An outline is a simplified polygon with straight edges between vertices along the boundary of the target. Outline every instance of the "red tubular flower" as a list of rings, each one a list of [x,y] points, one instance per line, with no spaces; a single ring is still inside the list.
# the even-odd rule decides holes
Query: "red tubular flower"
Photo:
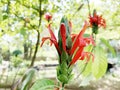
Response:
[[[52,15],[51,14],[47,12],[44,16],[47,21],[50,21],[52,19]]]
[[[71,34],[72,43],[74,41],[78,34]]]
[[[86,56],[87,61],[89,61],[91,56],[93,57],[93,54],[90,52],[84,52],[84,48],[88,45],[91,44],[95,45],[93,39],[91,38],[79,38],[78,44],[78,48],[77,46],[78,50],[77,48],[76,52],[71,62],[70,61],[70,65],[74,64],[77,60],[84,60]]]
[[[73,58],[71,62],[70,61],[70,65],[74,64],[81,56],[83,51],[84,47],[79,47],[79,48]]]
[[[78,43],[80,38],[84,36],[83,35],[85,31],[88,26],[88,23],[86,21],[81,31],[76,38],[71,49],[71,56],[75,51],[78,46],[79,46]]]
[[[90,14],[89,19],[90,25],[93,26],[95,25],[99,27],[104,27],[105,28],[106,27],[106,23],[105,19],[102,18],[102,16],[97,15],[95,11],[92,17]]]
[[[61,23],[60,29],[60,33],[62,40],[62,46],[64,51],[66,51],[66,31],[65,24],[63,23]]]
[[[55,46],[59,54],[61,53],[60,49],[59,48],[57,40],[52,30],[51,29],[50,25],[52,24],[49,24],[47,28],[48,28],[49,32],[51,37],[46,37],[42,38],[42,41],[41,46],[42,46],[44,42],[48,39],[49,39],[52,45],[52,42]]]
[[[88,38],[84,38],[83,35],[85,31],[88,26],[88,24],[86,21],[85,23],[82,30],[81,31],[77,36],[74,36],[77,38],[73,39],[76,41],[73,41],[74,43],[71,49],[71,53],[69,54],[73,55],[74,54],[73,59],[72,57],[72,62],[71,60],[70,65],[74,64],[77,60],[83,60],[84,58],[82,57],[84,57],[88,58],[86,59],[89,60],[89,55],[88,54],[90,53],[85,53],[84,50],[85,46],[89,45],[90,44],[96,45],[94,43],[94,41],[92,37]],[[76,52],[75,55],[74,53],[75,51]],[[83,53],[84,53],[84,54],[83,55]]]
[[[88,62],[89,61],[91,56],[92,56],[92,60],[94,60],[94,55],[90,52],[83,52],[80,58],[78,59],[80,60],[84,60],[86,58],[87,59],[86,62]]]

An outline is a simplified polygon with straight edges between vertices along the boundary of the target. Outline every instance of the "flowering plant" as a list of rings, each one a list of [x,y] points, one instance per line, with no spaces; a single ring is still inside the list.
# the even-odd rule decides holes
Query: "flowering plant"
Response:
[[[105,19],[102,18],[102,14],[101,16],[97,15],[97,13],[95,9],[93,12],[93,17],[91,14],[89,17],[90,26],[92,27],[92,32],[95,34],[99,33],[98,32],[98,28],[100,27],[104,27],[105,28],[106,27],[106,23]]]
[[[83,36],[86,30],[89,26],[89,23],[86,21],[85,21],[83,26],[80,32],[78,33],[80,34],[71,34],[72,30],[72,25],[70,21],[69,22],[65,16],[61,18],[60,26],[58,34],[58,41],[54,34],[51,28],[51,24],[47,24],[49,25],[47,27],[50,34],[50,37],[43,37],[42,40],[41,47],[46,40],[50,40],[51,46],[53,43],[58,53],[59,59],[59,64],[57,68],[57,79],[62,83],[62,87],[64,87],[64,85],[68,83],[72,76],[71,72],[72,72],[73,67],[71,66],[75,64],[77,60],[85,60],[86,57],[87,62],[89,61],[91,56],[94,57],[92,53],[90,52],[85,52],[84,49],[86,46],[91,45],[89,44],[95,45],[94,40],[92,37],[93,36],[87,37],[85,37]]]

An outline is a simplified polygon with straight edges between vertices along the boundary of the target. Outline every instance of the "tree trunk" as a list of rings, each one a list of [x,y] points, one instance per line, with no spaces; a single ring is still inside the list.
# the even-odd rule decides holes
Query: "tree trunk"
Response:
[[[37,36],[37,40],[35,49],[34,53],[30,67],[34,66],[35,58],[36,60],[36,55],[38,50],[40,38],[40,33],[39,29],[41,25],[42,17],[41,19],[42,15],[41,7],[42,3],[42,0],[39,0],[39,22],[38,29],[36,30],[38,35]]]
[[[30,67],[32,67],[34,64],[36,57],[36,56],[38,49],[39,44],[40,34],[39,30],[37,30],[37,35],[38,33],[37,38],[37,40],[35,49],[34,53]]]
[[[30,49],[29,58],[31,60],[33,49],[31,45]]]
[[[29,48],[26,42],[24,45],[24,59],[28,59],[28,48]]]

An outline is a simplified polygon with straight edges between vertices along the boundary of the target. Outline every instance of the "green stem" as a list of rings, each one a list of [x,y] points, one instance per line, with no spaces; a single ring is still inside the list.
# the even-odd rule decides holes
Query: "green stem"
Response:
[[[66,84],[62,83],[62,89],[60,90],[64,90],[64,85]]]
[[[91,15],[90,7],[89,0],[87,0],[88,5],[89,15]]]

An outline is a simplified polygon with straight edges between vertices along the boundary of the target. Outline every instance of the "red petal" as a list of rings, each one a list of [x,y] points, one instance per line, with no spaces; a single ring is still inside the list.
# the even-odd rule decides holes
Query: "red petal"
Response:
[[[85,23],[82,29],[76,38],[74,43],[71,49],[71,55],[75,52],[76,48],[80,45],[78,45],[79,39],[80,38],[82,37],[85,31],[88,26],[88,24],[85,20]]]
[[[87,62],[86,60],[87,63],[89,61],[91,56],[92,56],[92,61],[94,61],[94,55],[90,52],[83,52],[79,60],[84,60],[86,57]]]
[[[81,56],[84,48],[83,47],[79,47],[79,48],[76,53],[71,62],[70,61],[70,65],[74,64]]]
[[[48,39],[51,41],[51,45],[53,43],[55,46],[59,54],[61,54],[61,52],[58,45],[57,41],[49,37],[44,37],[43,39],[42,37],[42,42],[40,46],[42,46],[44,42]]]
[[[66,51],[66,28],[64,23],[62,23],[60,27],[60,36],[61,34],[62,42],[63,50]]]
[[[83,38],[85,42],[87,45],[90,44],[94,45],[95,47],[95,43],[94,40],[92,36],[88,37],[90,38]]]
[[[74,41],[78,34],[71,34],[72,43],[73,41],[74,43]]]
[[[49,32],[51,36],[51,38],[57,41],[57,40],[52,30],[51,31],[51,26],[50,25],[52,24],[49,24],[48,27]]]
[[[46,37],[42,38],[42,44],[41,42],[40,47],[42,47],[45,41],[48,39],[50,40],[50,37]]]

